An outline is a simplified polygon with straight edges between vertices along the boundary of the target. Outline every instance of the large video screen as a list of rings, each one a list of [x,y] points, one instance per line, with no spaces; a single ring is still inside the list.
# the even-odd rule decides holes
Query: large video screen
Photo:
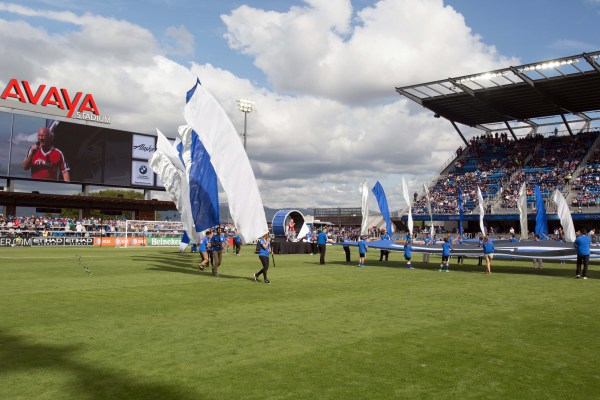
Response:
[[[47,119],[32,116],[0,112],[0,170],[0,176],[4,177],[79,183],[98,185],[161,189],[163,186],[151,169],[148,162],[155,150],[156,138],[152,136],[94,126]]]

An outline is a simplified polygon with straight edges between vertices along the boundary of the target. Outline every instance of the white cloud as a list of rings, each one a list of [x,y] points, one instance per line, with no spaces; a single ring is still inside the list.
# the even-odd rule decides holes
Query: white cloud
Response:
[[[226,36],[231,47],[253,57],[257,67],[264,71],[276,90],[290,91],[356,102],[375,97],[389,97],[397,86],[488,70],[500,66],[513,65],[517,60],[501,57],[493,46],[485,45],[478,36],[473,34],[462,16],[439,0],[383,0],[354,14],[349,0],[337,0],[318,6],[326,2],[307,1],[304,7],[292,7],[285,14],[243,6],[222,17],[228,29]]]
[[[194,54],[195,42],[193,36],[185,26],[172,26],[167,28],[165,35],[167,39],[166,48],[168,54],[179,56],[189,56]]]
[[[251,56],[273,84],[273,90],[261,87],[228,71],[226,66],[194,63],[188,68],[169,59],[156,36],[146,29],[126,21],[89,14],[78,15],[67,12],[49,12],[0,3],[0,10],[23,17],[16,21],[0,20],[0,63],[3,73],[1,79],[17,78],[28,80],[33,84],[47,83],[73,91],[93,93],[101,113],[112,117],[113,128],[153,134],[156,127],[171,137],[183,120],[184,95],[198,77],[221,103],[241,133],[244,115],[236,109],[236,99],[247,98],[256,101],[256,110],[248,115],[248,151],[265,205],[272,207],[359,206],[358,184],[366,177],[371,185],[380,180],[384,186],[392,209],[401,207],[400,177],[406,175],[412,190],[419,188],[460,145],[460,140],[449,123],[413,106],[394,92],[394,86],[487,70],[517,63],[503,57],[471,32],[461,16],[438,0],[383,0],[363,10],[354,11],[349,0],[311,1],[284,13],[265,11],[243,6],[222,17],[228,29],[227,37],[232,47]],[[194,40],[184,26],[167,31],[179,44],[166,51],[193,52]],[[68,26],[51,34],[30,17],[62,22]]]

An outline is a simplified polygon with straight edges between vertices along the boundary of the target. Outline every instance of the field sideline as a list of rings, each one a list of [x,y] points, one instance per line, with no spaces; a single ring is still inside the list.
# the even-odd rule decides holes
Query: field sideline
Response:
[[[439,257],[431,257],[432,263],[422,264],[417,254],[414,271],[405,269],[402,253],[391,253],[389,262],[379,262],[379,251],[369,251],[365,269],[356,268],[357,252],[353,249],[353,265],[345,265],[342,247],[328,246],[326,266],[318,265],[318,255],[275,255],[276,267],[269,268],[270,285],[254,282],[251,274],[261,268],[253,246],[244,246],[241,257],[224,256],[219,279],[193,268],[199,256],[169,248],[1,248],[0,258],[0,399],[418,399],[594,399],[600,392],[600,268],[593,262],[589,281],[574,280],[574,264],[545,263],[543,272],[534,271],[530,262],[494,260],[493,275],[486,276],[473,258],[458,267],[452,258],[451,273],[438,273]],[[92,274],[88,276],[75,256],[80,255]]]

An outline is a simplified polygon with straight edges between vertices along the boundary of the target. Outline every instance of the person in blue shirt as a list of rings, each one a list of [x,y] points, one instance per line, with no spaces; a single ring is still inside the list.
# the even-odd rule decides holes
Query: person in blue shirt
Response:
[[[343,247],[344,253],[345,251],[346,264],[349,264],[351,261],[350,247],[348,245],[344,245]],[[349,242],[350,242],[347,231],[346,233],[345,231],[341,240],[342,243]]]
[[[388,261],[389,253],[391,253],[387,250],[380,250],[380,260],[378,261],[383,261],[383,258],[385,258],[385,261]],[[384,229],[383,233],[380,238],[382,240],[390,240],[390,235]]]
[[[264,283],[271,284],[267,277],[267,273],[269,266],[269,254],[271,253],[270,240],[269,234],[265,233],[259,240],[259,258],[262,265],[262,269],[258,272],[253,275],[255,282],[259,282],[259,276],[262,274],[264,278]]]
[[[236,256],[240,256],[240,253],[242,241],[240,236],[238,233],[237,229],[235,229],[234,232],[233,241],[235,248],[235,252]]]
[[[217,227],[215,232],[212,237],[210,241],[210,245],[212,256],[213,256],[212,275],[218,277],[218,268],[221,266],[223,247],[223,241],[224,241],[222,236],[221,227]]]
[[[414,269],[411,264],[412,246],[412,240],[410,239],[408,240],[407,240],[404,246],[404,257],[407,262],[406,267],[406,268],[410,269]]]
[[[486,262],[486,274],[491,274],[491,267],[493,258],[494,248],[493,242],[490,239],[488,235],[486,235],[483,239],[482,243],[483,251]]]
[[[198,264],[198,268],[203,271],[205,267],[209,261],[208,249],[210,248],[210,241],[212,237],[212,231],[208,230],[206,233],[205,237],[201,240],[199,248],[199,252],[202,258],[201,262]]]
[[[325,262],[326,244],[328,240],[327,235],[327,229],[322,229],[320,233],[317,236],[317,244],[320,255],[320,264],[324,266]]]
[[[576,278],[579,278],[583,276],[583,279],[587,279],[591,240],[587,233],[586,229],[582,229],[580,233],[577,237],[574,242],[574,246],[577,252],[577,257]],[[581,270],[583,265],[583,271]]]
[[[449,272],[448,262],[452,248],[451,247],[450,239],[451,238],[447,237],[442,245],[442,257],[440,266],[439,271],[440,273],[443,269],[444,266],[447,272]]]
[[[358,241],[359,255],[359,262],[358,267],[364,268],[365,267],[364,263],[367,250],[367,245],[365,240],[362,236],[359,242]]]

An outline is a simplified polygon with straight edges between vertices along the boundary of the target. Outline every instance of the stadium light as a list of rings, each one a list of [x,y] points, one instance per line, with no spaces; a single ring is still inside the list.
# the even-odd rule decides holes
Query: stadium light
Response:
[[[555,68],[566,65],[570,65],[574,63],[577,63],[581,60],[573,58],[574,59],[568,59],[557,61],[551,61],[538,64],[534,64],[526,66],[518,71],[520,72],[524,72],[542,70],[546,69]]]
[[[243,144],[244,150],[246,150],[247,132],[247,114],[253,111],[254,109],[254,102],[249,100],[241,99],[237,101],[238,109],[242,112],[244,113],[244,123],[243,140]]]
[[[508,73],[505,71],[500,71],[502,72],[498,72],[486,73],[463,78],[457,81],[461,84],[479,80],[489,80],[498,77],[502,77],[506,75]]]

